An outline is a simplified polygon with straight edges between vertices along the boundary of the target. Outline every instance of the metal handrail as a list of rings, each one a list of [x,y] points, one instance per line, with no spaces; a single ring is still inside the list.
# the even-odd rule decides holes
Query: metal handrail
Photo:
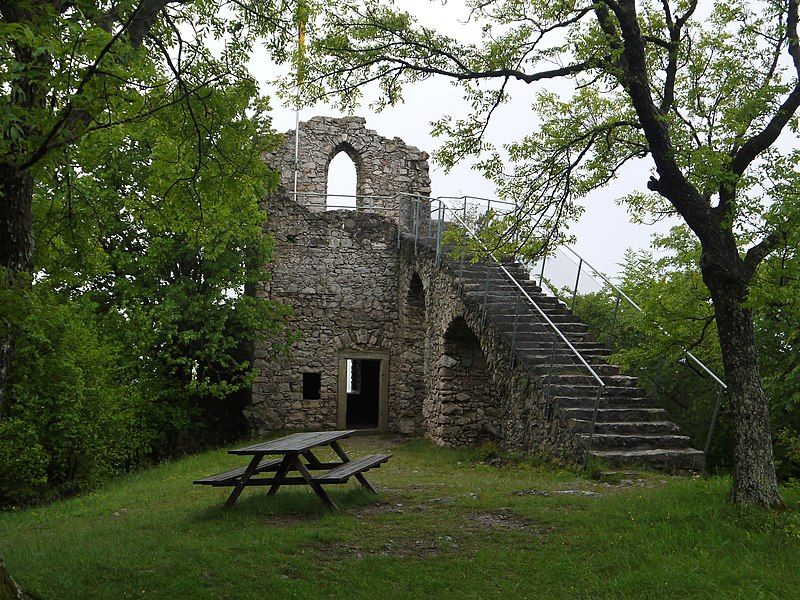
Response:
[[[640,313],[644,313],[644,310],[629,296],[615,284],[601,271],[596,268],[581,255],[571,247],[567,245],[560,246],[572,253],[582,264],[587,266],[620,296],[624,299]],[[727,389],[727,384],[721,379],[697,357],[687,349],[683,349],[684,354],[691,359],[724,389]],[[669,337],[673,336],[663,327],[657,323],[652,323],[663,333]]]
[[[601,378],[555,324],[538,305],[531,297],[523,287],[497,258],[493,252],[489,250],[472,229],[451,209],[445,206],[443,210],[450,211],[459,223],[469,234],[473,239],[477,241],[499,267],[502,271],[512,282],[545,321],[554,331],[558,336],[567,346],[589,372],[601,388],[605,388],[606,385]]]

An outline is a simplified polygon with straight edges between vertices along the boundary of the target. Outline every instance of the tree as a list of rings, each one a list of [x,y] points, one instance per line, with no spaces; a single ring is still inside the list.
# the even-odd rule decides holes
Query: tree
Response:
[[[768,506],[780,503],[774,467],[767,404],[762,385],[748,291],[760,264],[782,240],[789,239],[797,223],[796,198],[783,196],[796,174],[799,153],[782,148],[778,139],[796,133],[800,91],[800,45],[798,41],[798,0],[722,0],[702,5],[698,0],[468,0],[469,18],[481,26],[482,40],[467,44],[418,25],[412,17],[379,0],[351,0],[326,9],[308,28],[311,37],[305,93],[313,98],[335,95],[345,107],[354,107],[363,86],[378,81],[382,92],[379,106],[401,100],[402,85],[435,76],[448,77],[462,86],[473,111],[462,120],[440,119],[433,131],[449,139],[437,156],[447,167],[468,156],[483,155],[478,167],[499,183],[502,192],[520,200],[520,209],[508,222],[508,240],[522,221],[546,227],[533,237],[546,240],[559,232],[581,196],[613,181],[624,165],[647,158],[652,165],[646,193],[626,198],[634,211],[679,214],[700,242],[702,251],[698,266],[712,299],[735,426],[733,501]],[[537,87],[533,112],[540,125],[506,150],[517,168],[506,178],[500,154],[485,141],[484,134],[494,111],[508,99],[512,85],[558,81],[569,90],[561,93]]]
[[[0,0],[0,224],[0,293],[29,288],[36,269],[32,223],[33,198],[43,178],[57,166],[69,165],[77,173],[84,172],[85,165],[75,164],[68,153],[90,135],[145,123],[163,110],[180,105],[184,108],[186,142],[198,139],[198,146],[215,144],[203,122],[212,108],[205,100],[214,85],[250,80],[245,66],[254,38],[263,38],[278,57],[285,56],[284,46],[293,34],[292,4],[281,0],[258,2],[251,0],[212,1],[176,0],[57,0]],[[14,342],[13,325],[5,320],[0,321],[0,418],[4,417],[7,395],[7,380]],[[17,593],[0,560],[0,596],[16,597]],[[173,183],[191,186],[204,165],[201,159],[189,176]],[[86,199],[76,195],[69,199],[81,205]]]

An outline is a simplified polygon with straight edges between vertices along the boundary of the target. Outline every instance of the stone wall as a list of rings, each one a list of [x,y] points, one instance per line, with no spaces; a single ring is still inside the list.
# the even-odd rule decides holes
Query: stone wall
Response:
[[[277,428],[325,429],[337,427],[340,358],[347,355],[373,355],[388,360],[389,395],[383,427],[408,434],[418,432],[421,423],[422,341],[423,305],[400,315],[402,302],[400,285],[397,223],[410,221],[414,208],[413,198],[425,205],[424,197],[431,191],[426,154],[397,138],[389,140],[366,128],[364,118],[353,117],[339,118],[317,117],[300,124],[300,149],[297,202],[293,197],[295,131],[284,133],[284,143],[266,159],[281,175],[280,187],[264,202],[268,219],[267,230],[276,239],[268,286],[261,293],[293,307],[292,325],[300,337],[289,355],[267,361],[268,349],[257,343],[255,359],[259,374],[253,386],[252,402],[245,412],[254,433]],[[344,150],[357,166],[357,210],[326,210],[327,175],[331,159]],[[321,374],[320,399],[303,399],[302,373]],[[409,326],[400,328],[401,320]]]
[[[333,118],[329,117],[315,117],[300,124],[297,188],[297,201],[315,211],[325,210],[328,173],[331,160],[341,152],[345,152],[355,164],[357,178],[356,191],[358,208],[381,213],[393,220],[408,226],[412,218],[413,207],[406,194],[424,198],[430,194],[430,182],[427,153],[406,144],[399,138],[386,138],[365,127],[365,119],[358,117]],[[292,192],[294,183],[295,155],[295,133],[293,129],[284,134],[284,142],[274,153],[267,155],[267,161],[280,172],[281,185],[285,191]]]
[[[257,431],[286,427],[309,429],[337,428],[338,373],[339,357],[343,351],[391,353],[395,341],[398,317],[398,264],[396,226],[377,215],[344,211],[315,212],[287,200],[270,204],[270,227],[276,242],[269,285],[264,291],[270,298],[290,305],[294,312],[290,323],[300,337],[290,354],[268,362],[266,349],[256,345],[256,361],[260,372],[253,386],[253,402],[246,412],[252,427]],[[321,373],[321,393],[319,399],[304,400],[302,396],[302,377],[303,373]]]
[[[437,268],[433,251],[422,243],[416,250],[412,241],[397,234],[415,209],[410,197],[395,193],[426,194],[430,191],[426,154],[396,139],[390,141],[365,128],[363,118],[315,118],[301,125],[301,157],[298,190],[307,194],[291,197],[294,161],[294,132],[286,133],[284,146],[268,159],[281,171],[282,185],[265,203],[269,229],[276,241],[269,285],[260,292],[293,307],[292,323],[300,338],[289,354],[267,361],[268,349],[256,344],[256,365],[260,370],[246,414],[255,434],[278,428],[331,429],[341,425],[341,358],[356,354],[383,358],[388,366],[388,394],[381,426],[389,431],[425,435],[440,445],[455,446],[495,438],[506,449],[575,456],[577,439],[556,420],[546,421],[544,395],[538,381],[518,365],[513,367],[509,347],[502,334],[481,318],[481,308],[461,292],[455,272],[445,265]],[[324,193],[329,162],[340,149],[349,153],[356,164],[359,193],[381,195],[383,199],[359,198],[359,210],[325,210]],[[320,373],[321,387],[319,399],[302,399],[302,373]],[[387,210],[371,210],[368,201],[378,205]]]
[[[470,445],[491,437],[491,431],[499,431],[500,401],[497,387],[487,368],[487,364],[477,336],[462,317],[456,317],[450,324],[444,334],[441,353],[437,358],[432,375],[431,406],[427,422],[427,435],[443,445],[451,446]]]
[[[457,276],[446,264],[436,267],[434,250],[421,245],[415,255],[412,241],[404,240],[401,250],[400,281],[410,282],[416,274],[425,289],[426,310],[425,343],[427,388],[423,402],[421,433],[439,445],[455,446],[494,438],[503,449],[529,453],[533,452],[572,459],[578,456],[578,439],[559,421],[545,419],[545,396],[538,380],[518,364],[513,366],[510,347],[500,331],[489,322],[484,322],[480,305],[464,295],[460,289]],[[463,369],[463,357],[473,361],[471,369]],[[470,370],[478,371],[475,377],[469,374]],[[479,353],[475,350],[475,339],[478,343]]]

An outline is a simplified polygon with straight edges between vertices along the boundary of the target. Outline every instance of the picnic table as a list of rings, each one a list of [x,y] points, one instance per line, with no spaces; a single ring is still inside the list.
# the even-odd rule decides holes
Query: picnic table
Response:
[[[339,509],[323,488],[324,484],[343,484],[354,476],[362,486],[376,493],[364,475],[366,471],[378,467],[389,460],[392,454],[375,454],[351,460],[341,446],[339,440],[350,436],[358,430],[307,432],[297,433],[262,443],[228,451],[232,455],[252,456],[249,465],[194,481],[193,484],[217,487],[234,487],[225,504],[225,508],[233,506],[245,487],[270,485],[268,495],[274,495],[282,485],[308,485],[328,508]],[[313,453],[313,449],[329,446],[342,462],[323,462]],[[272,473],[271,477],[255,477],[264,473]],[[299,475],[289,476],[296,471]]]

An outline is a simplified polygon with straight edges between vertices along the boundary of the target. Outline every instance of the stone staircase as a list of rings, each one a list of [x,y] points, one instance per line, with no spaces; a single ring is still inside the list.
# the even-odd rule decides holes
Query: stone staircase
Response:
[[[619,366],[607,363],[611,351],[592,336],[588,326],[578,318],[557,298],[545,294],[530,278],[529,272],[516,262],[504,266],[603,380],[606,386],[600,402],[589,454],[609,464],[621,466],[646,466],[675,471],[700,470],[703,464],[703,451],[692,448],[689,440],[638,384],[638,378],[621,374]],[[598,383],[570,349],[561,340],[553,350],[554,331],[497,265],[484,262],[473,264],[445,258],[444,262],[455,274],[464,294],[481,305],[486,297],[486,319],[503,333],[509,343],[514,342],[517,357],[541,381],[543,389],[548,390],[552,416],[559,419],[578,436],[583,446],[588,447],[592,416],[598,388]],[[519,311],[515,326],[515,309],[518,305]]]

